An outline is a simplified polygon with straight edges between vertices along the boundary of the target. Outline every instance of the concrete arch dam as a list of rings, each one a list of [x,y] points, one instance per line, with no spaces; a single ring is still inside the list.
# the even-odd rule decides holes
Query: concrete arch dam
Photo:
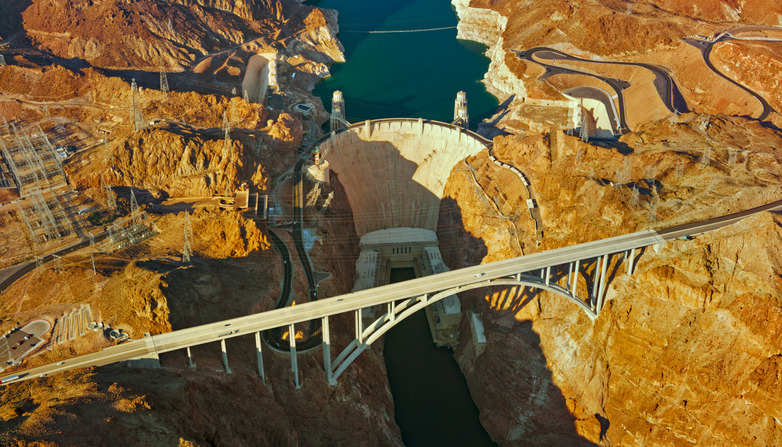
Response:
[[[329,163],[330,170],[336,172],[345,190],[354,215],[356,231],[360,237],[379,230],[403,227],[436,231],[439,207],[446,181],[454,165],[465,158],[478,153],[490,144],[475,134],[445,123],[411,119],[388,119],[371,121],[353,125],[321,144],[320,149]]]

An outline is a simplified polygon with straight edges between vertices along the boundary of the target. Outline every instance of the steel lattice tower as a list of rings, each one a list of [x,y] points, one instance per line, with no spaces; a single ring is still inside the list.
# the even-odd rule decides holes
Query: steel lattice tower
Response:
[[[116,199],[110,185],[107,185],[103,174],[101,174],[101,188],[106,191],[107,199],[107,206],[110,211],[116,210]]]
[[[139,206],[136,198],[132,188],[131,187],[130,194],[130,209],[131,215],[136,213],[139,209]]]
[[[224,134],[224,143],[223,152],[224,156],[232,157],[233,154],[231,141],[230,136],[230,122],[228,119],[227,114],[224,110],[223,124]]]
[[[131,116],[130,118],[134,125],[134,130],[138,131],[145,128],[143,115],[140,109],[140,105],[137,98],[138,88],[134,77],[131,84]]]
[[[704,168],[710,165],[711,157],[711,148],[706,148],[700,161]]]
[[[186,212],[184,223],[184,241],[182,255],[182,263],[190,263],[190,259],[192,254],[191,241],[193,234],[191,223],[188,212]]]
[[[1,53],[0,56],[0,66],[5,66],[6,64],[6,62],[4,57]]]
[[[582,106],[581,113],[580,138],[584,143],[588,142],[589,138],[588,120],[585,111]]]
[[[161,93],[162,91],[167,98],[167,96],[169,92],[169,86],[167,78],[167,74],[164,67],[162,63],[161,62],[160,69],[160,87]]]

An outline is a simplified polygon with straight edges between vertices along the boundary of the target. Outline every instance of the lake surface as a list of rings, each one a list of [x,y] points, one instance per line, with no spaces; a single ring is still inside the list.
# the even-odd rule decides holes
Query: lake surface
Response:
[[[479,412],[470,395],[466,382],[450,349],[436,347],[433,343],[424,311],[422,310],[400,322],[386,334],[383,354],[386,360],[388,378],[395,405],[395,420],[401,429],[402,439],[407,447],[465,446],[476,447],[495,445],[479,422]],[[414,269],[410,268],[391,269],[391,283],[415,278]]]
[[[317,0],[308,2],[316,7],[335,9],[339,12],[340,40],[345,48],[346,62],[331,65],[332,76],[322,81],[315,87],[314,94],[322,99],[327,111],[331,111],[331,99],[333,90],[341,90],[344,96],[347,121],[353,123],[368,119],[391,118],[422,118],[448,122],[453,121],[454,102],[458,91],[466,91],[471,125],[474,130],[481,120],[489,117],[498,106],[497,100],[487,92],[481,82],[490,60],[483,55],[486,46],[473,42],[456,39],[457,29],[410,33],[369,34],[365,31],[426,29],[456,26],[458,20],[449,0],[398,0],[394,1]]]

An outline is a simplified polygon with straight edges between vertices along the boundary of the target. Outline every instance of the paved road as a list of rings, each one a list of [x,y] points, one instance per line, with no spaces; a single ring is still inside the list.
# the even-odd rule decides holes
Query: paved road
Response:
[[[525,51],[515,51],[518,57],[545,67],[547,72],[539,79],[543,79],[558,74],[573,74],[590,76],[601,80],[611,86],[616,93],[619,104],[620,133],[626,133],[630,131],[626,121],[626,107],[622,91],[631,85],[628,81],[600,76],[594,74],[543,63],[533,58],[534,55],[542,59],[559,60],[614,65],[625,65],[642,67],[652,72],[655,77],[653,84],[663,102],[672,113],[681,113],[689,111],[685,100],[679,91],[673,78],[664,67],[651,64],[627,62],[607,61],[599,61],[581,58],[553,49],[545,47],[538,47]]]
[[[36,262],[30,262],[17,270],[0,283],[0,293],[4,292],[9,286],[26,274],[33,270],[36,266]],[[60,257],[90,245],[90,240],[86,238],[80,241],[53,253],[47,255],[43,257],[43,262],[45,263],[54,259],[54,255],[60,256]],[[95,236],[95,241],[97,242],[103,240],[108,236],[108,232],[103,232]]]
[[[710,62],[710,54],[715,44],[719,42],[734,40],[733,36],[727,33],[722,33],[713,40],[689,37],[681,39],[686,43],[695,47],[701,51],[704,61],[709,68],[719,76],[747,92],[761,103],[763,109],[761,113],[757,118],[759,120],[765,120],[773,110],[769,103],[760,95],[722,73]],[[751,27],[745,27],[742,31],[750,30]]]
[[[626,81],[601,76],[586,72],[565,68],[559,67],[541,62],[532,57],[537,53],[542,53],[539,57],[546,58],[555,58],[560,52],[544,47],[539,47],[524,51],[516,51],[517,57],[535,63],[544,67],[546,71],[538,80],[544,80],[549,77],[559,74],[581,75],[593,77],[606,83],[612,87],[616,94],[619,105],[618,110],[619,114],[620,126],[619,132],[622,134],[630,132],[629,126],[626,120],[626,108],[623,94],[623,90],[632,85]]]

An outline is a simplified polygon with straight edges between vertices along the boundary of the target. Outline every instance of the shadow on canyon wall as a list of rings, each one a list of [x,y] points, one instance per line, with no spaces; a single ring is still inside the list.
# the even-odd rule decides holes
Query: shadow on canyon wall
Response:
[[[576,430],[576,419],[571,413],[564,395],[554,382],[541,346],[540,336],[534,331],[532,320],[516,321],[515,314],[525,306],[529,306],[540,292],[536,289],[513,287],[494,287],[461,294],[462,308],[461,343],[454,354],[466,379],[473,399],[481,410],[480,421],[489,433],[494,435],[494,441],[507,445],[548,445],[591,446],[596,445],[579,435]],[[461,211],[456,201],[446,197],[441,202],[438,237],[445,262],[453,269],[479,264],[487,254],[487,248],[482,239],[476,238],[463,227]],[[471,337],[472,330],[469,316],[471,312],[481,313],[487,340],[484,353],[477,357]],[[595,260],[590,260],[582,269],[586,281],[581,284],[591,289],[594,280]],[[608,428],[608,421],[599,419],[602,436]],[[568,275],[566,270],[554,272],[557,279]],[[515,356],[508,358],[508,352],[513,352]]]

